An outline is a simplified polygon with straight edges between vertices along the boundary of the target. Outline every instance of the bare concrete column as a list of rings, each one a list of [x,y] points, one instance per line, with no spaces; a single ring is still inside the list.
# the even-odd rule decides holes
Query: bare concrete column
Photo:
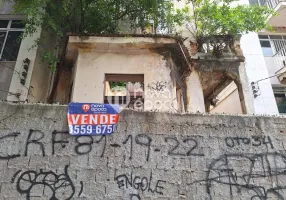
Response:
[[[246,114],[251,114],[255,113],[254,107],[253,96],[251,88],[251,84],[250,84],[246,73],[245,64],[241,62],[239,68],[239,81],[236,81],[237,86],[239,93],[242,109],[245,115]]]
[[[189,112],[198,112],[205,113],[205,105],[204,101],[203,90],[199,77],[198,73],[195,71],[193,71],[190,75],[190,76],[186,78],[187,94],[187,104],[186,111]]]

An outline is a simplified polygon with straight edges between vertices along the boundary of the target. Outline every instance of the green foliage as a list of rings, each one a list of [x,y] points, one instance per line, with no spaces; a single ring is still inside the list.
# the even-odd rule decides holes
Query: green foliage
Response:
[[[17,0],[14,8],[16,13],[20,12],[25,14],[29,17],[26,20],[26,35],[30,35],[36,31],[37,26],[41,26],[52,30],[62,36],[67,32],[71,32],[80,34],[91,33],[96,33],[100,34],[107,33],[119,33],[119,21],[128,19],[130,22],[130,27],[140,27],[142,28],[152,21],[155,27],[165,28],[171,26],[171,27],[181,23],[188,16],[186,8],[181,10],[175,10],[173,3],[165,0]],[[5,2],[9,0],[1,0]]]
[[[176,10],[175,11],[173,3],[165,0],[19,0],[15,1],[14,10],[15,13],[22,13],[27,16],[25,23],[26,25],[23,37],[31,36],[36,32],[38,27],[42,27],[45,30],[50,30],[56,33],[60,38],[65,36],[69,32],[75,33],[79,35],[84,35],[89,33],[96,34],[112,34],[120,32],[120,21],[128,21],[130,29],[139,27],[143,30],[151,22],[154,26],[156,30],[157,26],[161,29],[172,28],[177,24],[181,24],[189,16],[188,9]],[[59,60],[49,52],[45,52],[42,56],[42,61],[47,62],[52,70],[55,70],[55,64]],[[40,42],[36,40],[34,46]],[[10,0],[0,0],[1,1],[12,1]]]
[[[266,23],[267,17],[271,14],[275,14],[274,11],[266,6],[260,6],[240,5],[234,6],[233,3],[236,3],[232,0],[218,0],[214,1],[206,0],[196,0],[193,2],[194,10],[194,15],[192,19],[195,21],[195,27],[194,29],[196,37],[204,36],[217,35],[227,35],[238,36],[244,33],[261,31],[263,29],[271,29],[271,26]]]
[[[45,52],[41,54],[41,62],[43,63],[47,63],[49,67],[51,70],[51,71],[55,72],[56,70],[57,62],[58,64],[59,60],[53,53],[49,52]]]
[[[112,88],[121,87],[126,87],[126,82],[110,82],[110,86],[111,90]]]

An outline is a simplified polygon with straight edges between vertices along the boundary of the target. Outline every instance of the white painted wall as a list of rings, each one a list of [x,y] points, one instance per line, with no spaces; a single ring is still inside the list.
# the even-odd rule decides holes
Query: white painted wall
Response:
[[[79,49],[79,52],[75,72],[74,84],[72,98],[72,102],[87,102],[104,103],[104,91],[105,74],[144,74],[145,95],[144,106],[145,110],[150,110],[171,111],[176,112],[177,107],[175,82],[170,77],[171,69],[162,56],[153,52],[136,50],[134,53],[127,52],[129,53],[124,52],[124,49],[120,49],[114,52],[98,52],[88,51]],[[162,93],[154,91],[147,87],[158,82],[164,82],[166,87]]]
[[[245,62],[246,68],[246,73],[250,83],[269,77],[269,75],[262,51],[257,33],[249,33],[242,36],[241,41],[241,47],[246,60]],[[259,82],[260,92],[261,90],[261,95],[253,100],[254,106],[255,114],[279,114],[278,110],[274,96],[270,80],[266,78],[266,80]],[[242,4],[249,4],[249,0],[240,0],[239,3]]]
[[[250,33],[242,36],[241,41],[241,47],[246,60],[245,62],[246,66],[246,73],[250,83],[269,77],[269,75],[262,51],[257,33]],[[270,80],[268,79],[259,82],[259,84],[261,95],[254,99],[254,104],[255,114],[278,114],[278,111],[271,84]]]

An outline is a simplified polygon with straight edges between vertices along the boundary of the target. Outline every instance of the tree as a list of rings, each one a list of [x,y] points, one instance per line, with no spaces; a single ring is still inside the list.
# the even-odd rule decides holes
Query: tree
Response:
[[[120,21],[127,21],[130,25],[129,29],[139,28],[144,29],[151,21],[154,26],[156,31],[158,27],[161,29],[171,28],[178,24],[181,25],[184,20],[188,18],[188,11],[187,7],[181,10],[174,8],[173,2],[162,0],[19,0],[15,1],[14,10],[15,13],[24,13],[27,17],[24,22],[26,25],[23,38],[36,32],[37,28],[41,27],[46,30],[51,30],[59,36],[58,38],[64,38],[68,32],[75,33],[79,35],[92,34],[112,34],[120,32]],[[42,61],[46,61],[54,72],[55,68],[55,64],[59,59],[50,52],[44,52],[42,55]],[[34,45],[41,43],[38,39]],[[4,1],[12,1],[10,0],[1,0]],[[57,42],[62,42],[63,40]]]
[[[177,24],[182,24],[183,18],[188,15],[183,15],[181,10],[175,10],[172,2],[164,0],[16,0],[14,8],[15,12],[20,12],[26,14],[28,17],[25,22],[27,25],[25,34],[30,34],[34,33],[37,26],[45,27],[49,28],[62,35],[67,32],[71,32],[80,34],[93,33],[103,34],[104,33],[116,33],[120,32],[119,21],[128,19],[130,23],[131,28],[139,27],[143,28],[153,20],[155,28],[159,26],[163,28]],[[188,10],[184,9],[184,13],[188,12]],[[11,0],[3,0],[7,2]]]
[[[238,5],[234,6],[235,0],[193,0],[193,15],[192,19],[194,23],[190,31],[194,34],[195,38],[208,36],[215,35],[230,35],[235,37],[245,33],[252,32],[258,32],[264,29],[271,29],[271,26],[267,24],[267,17],[271,14],[275,14],[274,11],[266,6],[262,6]]]

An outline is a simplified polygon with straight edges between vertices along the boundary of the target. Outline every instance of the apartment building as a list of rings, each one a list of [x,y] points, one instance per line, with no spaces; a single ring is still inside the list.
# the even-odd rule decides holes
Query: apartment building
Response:
[[[22,14],[13,14],[13,3],[5,2],[1,2],[0,11],[0,99],[12,102],[46,102],[50,89],[50,81],[53,75],[50,70],[47,63],[42,63],[41,54],[44,50],[55,50],[55,35],[46,30],[42,30],[40,26],[34,34],[23,39],[20,37],[23,32],[25,27],[21,22],[26,16]],[[37,40],[39,43],[35,45]]]
[[[256,1],[251,1],[251,4],[257,4],[261,6],[267,6],[274,9],[277,15],[272,16],[272,15],[268,17],[268,23],[272,26],[274,30],[272,32],[268,31],[259,32],[258,35],[262,51],[266,65],[268,73],[268,77],[271,77],[270,80],[273,91],[278,109],[280,114],[286,114],[286,78],[286,16],[286,0],[258,0]]]

